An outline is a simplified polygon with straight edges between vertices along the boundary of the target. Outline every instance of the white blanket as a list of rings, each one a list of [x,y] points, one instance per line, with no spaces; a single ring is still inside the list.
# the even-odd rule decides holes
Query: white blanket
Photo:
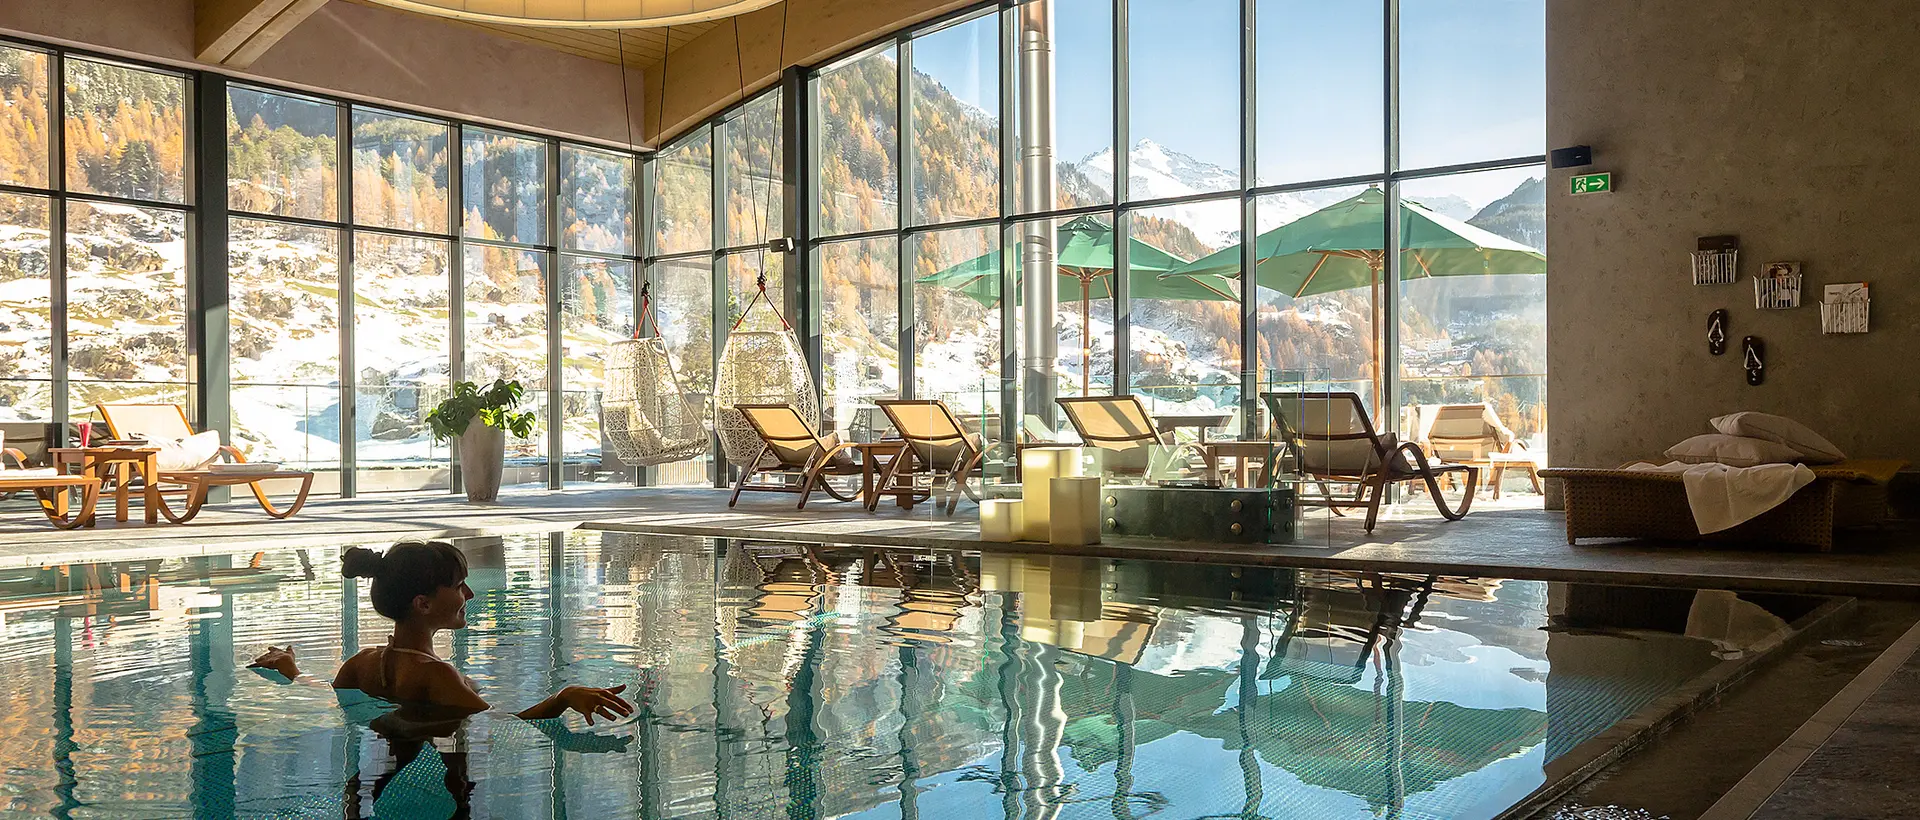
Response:
[[[1634,464],[1628,470],[1674,473],[1681,473],[1689,504],[1699,532],[1705,534],[1726,530],[1750,520],[1783,503],[1798,490],[1815,480],[1815,474],[1803,464],[1769,464],[1750,467],[1737,467],[1716,463],[1694,464],[1671,462],[1664,465]]]

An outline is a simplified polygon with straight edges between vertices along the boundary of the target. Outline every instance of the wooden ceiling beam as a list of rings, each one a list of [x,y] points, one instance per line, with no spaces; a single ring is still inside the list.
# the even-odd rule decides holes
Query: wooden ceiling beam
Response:
[[[195,22],[196,56],[199,61],[238,68],[248,67],[290,31],[325,4],[327,0],[195,0]]]

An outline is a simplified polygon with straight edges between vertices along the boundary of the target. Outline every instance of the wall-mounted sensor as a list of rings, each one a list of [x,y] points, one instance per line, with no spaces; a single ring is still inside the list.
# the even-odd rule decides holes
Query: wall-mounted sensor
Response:
[[[1593,164],[1591,147],[1583,145],[1551,150],[1550,156],[1551,168],[1558,169],[1587,166]]]

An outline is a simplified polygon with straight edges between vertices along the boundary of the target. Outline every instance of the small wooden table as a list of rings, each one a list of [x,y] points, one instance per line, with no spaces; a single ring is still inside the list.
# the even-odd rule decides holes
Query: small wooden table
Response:
[[[78,474],[104,482],[110,473],[115,477],[116,521],[125,523],[128,519],[131,470],[137,470],[143,481],[143,503],[145,523],[157,524],[160,513],[159,473],[157,463],[158,448],[146,447],[64,447],[48,449],[51,464],[56,471],[66,475],[69,467],[77,468]]]
[[[904,509],[911,509],[916,501],[931,496],[928,492],[907,488],[884,491],[878,489],[878,476],[893,460],[899,458],[905,452],[906,442],[896,439],[857,443],[853,446],[860,454],[862,468],[862,481],[860,495],[869,511],[877,509],[879,498],[885,495],[895,495],[897,505]]]
[[[1232,420],[1232,413],[1199,413],[1197,414],[1163,414],[1154,416],[1156,431],[1163,434],[1171,434],[1177,429],[1188,428],[1197,430],[1200,439],[1204,440],[1207,430],[1227,426]]]
[[[1280,442],[1260,441],[1212,441],[1201,445],[1216,464],[1223,459],[1233,459],[1235,468],[1231,472],[1238,487],[1267,487],[1273,472],[1273,463],[1286,445]],[[1261,464],[1256,483],[1248,484],[1250,470],[1249,464],[1251,460],[1259,460]]]

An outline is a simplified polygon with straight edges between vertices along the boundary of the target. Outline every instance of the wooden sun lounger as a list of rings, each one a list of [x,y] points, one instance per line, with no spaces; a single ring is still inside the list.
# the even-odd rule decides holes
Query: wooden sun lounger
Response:
[[[0,496],[17,492],[32,492],[36,497],[42,511],[56,528],[69,530],[90,524],[94,519],[101,483],[98,479],[77,475],[56,475],[37,471],[0,471]],[[66,493],[73,489],[79,489],[81,497],[80,508],[76,511],[71,509]]]

